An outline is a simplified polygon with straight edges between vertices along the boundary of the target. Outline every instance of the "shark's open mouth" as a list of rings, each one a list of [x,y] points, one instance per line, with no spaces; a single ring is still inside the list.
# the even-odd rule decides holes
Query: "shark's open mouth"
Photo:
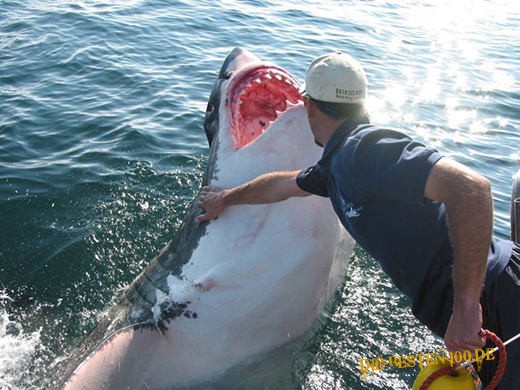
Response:
[[[250,143],[262,134],[279,116],[290,108],[302,103],[302,97],[298,90],[298,82],[282,68],[264,64],[249,69],[243,73],[235,76],[231,89],[228,105],[230,111],[231,129],[234,145],[238,149]]]

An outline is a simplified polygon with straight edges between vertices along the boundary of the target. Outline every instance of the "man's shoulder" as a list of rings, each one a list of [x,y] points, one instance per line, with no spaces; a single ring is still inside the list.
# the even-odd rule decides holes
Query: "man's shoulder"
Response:
[[[336,151],[336,158],[352,158],[354,154],[363,153],[372,153],[378,151],[382,146],[384,149],[386,144],[407,143],[412,141],[412,138],[400,130],[371,124],[364,124],[357,127],[347,136],[344,139],[340,146]]]
[[[353,140],[378,139],[382,139],[386,138],[393,139],[412,139],[403,131],[398,129],[372,124],[364,124],[359,126],[353,130],[349,137]]]

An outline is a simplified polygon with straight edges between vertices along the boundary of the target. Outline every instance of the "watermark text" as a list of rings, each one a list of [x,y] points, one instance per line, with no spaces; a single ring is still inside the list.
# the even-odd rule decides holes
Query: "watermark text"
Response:
[[[361,358],[359,367],[361,372],[362,380],[365,380],[367,373],[374,373],[377,371],[383,370],[387,367],[395,367],[400,369],[418,367],[421,369],[426,366],[437,364],[445,364],[449,363],[451,367],[473,359],[477,365],[477,370],[479,371],[484,360],[496,360],[492,348],[487,348],[486,350],[480,349],[475,349],[473,353],[468,350],[464,351],[450,352],[444,349],[439,350],[435,352],[430,352],[413,354],[398,356],[390,356],[386,358],[380,356],[376,358]]]

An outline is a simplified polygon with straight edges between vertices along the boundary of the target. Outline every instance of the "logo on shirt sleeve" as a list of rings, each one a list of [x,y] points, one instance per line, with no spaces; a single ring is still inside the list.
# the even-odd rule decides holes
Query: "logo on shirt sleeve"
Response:
[[[356,207],[355,206],[352,202],[344,202],[343,209],[345,215],[349,218],[355,218],[360,216],[360,212],[363,208],[362,206]]]

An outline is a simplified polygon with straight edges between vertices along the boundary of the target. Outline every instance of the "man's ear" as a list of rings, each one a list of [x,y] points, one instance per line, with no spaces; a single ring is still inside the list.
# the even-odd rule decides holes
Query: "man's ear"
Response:
[[[312,100],[310,99],[304,99],[304,104],[306,108],[308,117],[313,117],[315,114],[316,110],[316,106]]]

